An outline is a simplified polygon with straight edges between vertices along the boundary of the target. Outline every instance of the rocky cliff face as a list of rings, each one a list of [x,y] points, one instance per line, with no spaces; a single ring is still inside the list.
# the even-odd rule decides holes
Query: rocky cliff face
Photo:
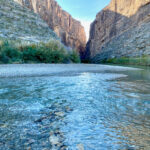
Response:
[[[97,14],[96,19],[91,25],[90,36],[89,40],[87,44],[85,57],[87,58],[91,58],[97,61],[114,57],[131,56],[139,56],[150,53],[150,0],[112,0],[109,5],[102,10],[102,11]]]
[[[59,40],[59,39],[55,33],[50,29],[46,22],[43,21],[40,17],[40,16],[34,13],[27,8],[24,8],[20,5],[11,0],[0,0],[0,39],[5,40],[3,39],[12,40],[16,40],[26,42],[33,42],[33,43],[42,41],[45,42],[46,42],[53,39],[55,40]]]
[[[79,22],[71,17],[68,13],[61,9],[61,8],[57,3],[55,0],[14,0],[22,5],[26,6],[32,10],[40,15],[43,20],[47,22],[51,29],[55,31],[57,35],[61,38],[63,43],[67,46],[78,49],[79,50],[84,50],[86,43],[86,38],[84,29]]]

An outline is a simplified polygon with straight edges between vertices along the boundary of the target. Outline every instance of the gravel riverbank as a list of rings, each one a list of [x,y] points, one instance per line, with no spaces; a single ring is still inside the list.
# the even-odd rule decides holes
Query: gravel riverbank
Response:
[[[96,72],[113,71],[123,71],[134,70],[138,70],[140,69],[130,67],[112,66],[108,65],[104,65],[88,64],[10,64],[8,65],[0,65],[0,77],[13,77],[30,76],[41,76],[58,75],[56,74],[60,75],[60,73],[62,74],[87,72]]]

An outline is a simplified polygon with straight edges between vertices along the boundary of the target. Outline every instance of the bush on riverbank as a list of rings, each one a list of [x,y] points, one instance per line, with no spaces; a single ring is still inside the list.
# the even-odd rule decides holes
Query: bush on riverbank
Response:
[[[78,63],[80,62],[80,58],[78,53],[75,51],[67,51],[64,46],[57,41],[51,41],[47,43],[29,44],[24,45],[20,44],[15,44],[17,43],[5,41],[0,43],[0,63],[6,63],[4,64],[13,63],[70,63],[70,62],[74,63]]]
[[[109,59],[106,61],[104,62],[107,63],[118,64],[133,65],[149,66],[150,66],[150,55],[146,55],[148,56],[137,57],[133,57],[129,58],[128,57],[116,58]]]

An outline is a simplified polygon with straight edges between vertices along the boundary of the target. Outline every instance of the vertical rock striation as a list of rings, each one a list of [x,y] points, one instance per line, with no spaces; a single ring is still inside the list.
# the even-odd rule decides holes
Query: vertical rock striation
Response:
[[[84,29],[80,23],[80,22],[72,18],[70,14],[63,10],[61,8],[57,3],[55,0],[15,0],[15,1],[20,3],[21,5],[26,6],[32,10],[36,13],[38,13],[44,21],[46,21],[51,29],[55,31],[57,35],[61,38],[63,43],[67,46],[78,49],[78,50],[83,51],[85,47],[86,43],[86,38]]]
[[[104,59],[108,59],[113,57],[117,57],[128,56],[126,57],[135,56],[139,56],[150,53],[150,46],[149,48],[150,42],[150,0],[111,0],[110,4],[97,14],[95,21],[91,24],[90,35],[90,37],[86,47],[85,58],[90,59],[94,59],[96,63],[96,61],[100,61]],[[142,49],[141,47],[140,45],[142,45]]]

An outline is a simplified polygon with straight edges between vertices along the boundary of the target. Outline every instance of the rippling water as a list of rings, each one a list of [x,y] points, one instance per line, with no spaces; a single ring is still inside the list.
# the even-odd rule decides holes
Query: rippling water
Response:
[[[150,72],[148,69],[140,70],[125,68],[120,69],[114,66],[95,66],[81,66],[87,68],[82,71],[80,69],[70,70],[69,69],[62,73],[47,74],[40,76],[32,76],[32,75],[24,77],[9,77],[5,78],[4,76],[0,78],[0,149],[3,150],[11,149],[18,150],[29,149],[44,150],[48,149],[73,150],[133,150],[150,150]],[[75,68],[82,67],[76,65]],[[56,137],[58,137],[59,143],[57,141]]]

